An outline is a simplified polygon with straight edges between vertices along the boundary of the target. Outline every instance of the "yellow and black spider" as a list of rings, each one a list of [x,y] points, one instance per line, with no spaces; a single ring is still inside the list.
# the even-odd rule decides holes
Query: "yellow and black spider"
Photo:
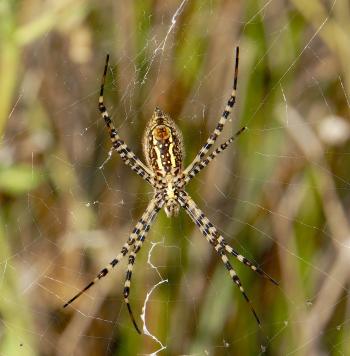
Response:
[[[147,166],[137,157],[120,137],[110,118],[104,103],[104,85],[108,67],[109,55],[107,55],[99,97],[99,109],[109,131],[112,144],[110,154],[115,150],[126,164],[154,188],[154,195],[145,211],[118,255],[104,268],[98,273],[97,277],[65,304],[65,308],[103,277],[107,275],[111,268],[115,267],[123,257],[129,253],[128,264],[124,289],[124,298],[132,321],[138,333],[141,333],[134,318],[129,301],[130,286],[133,266],[135,262],[136,256],[140,249],[155,217],[162,207],[165,211],[168,217],[176,216],[181,206],[198,227],[203,235],[221,258],[233,281],[239,288],[245,299],[249,304],[255,318],[260,326],[259,319],[247,295],[244,290],[240,280],[228,259],[227,254],[233,255],[241,262],[262,276],[267,278],[278,286],[278,283],[258,267],[227,244],[216,228],[203,213],[184,189],[189,182],[219,154],[225,150],[247,127],[242,128],[233,136],[209,154],[207,154],[223,130],[224,126],[235,103],[238,73],[239,51],[237,46],[236,51],[235,69],[232,93],[222,114],[214,130],[189,166],[183,170],[183,144],[182,135],[169,115],[156,108],[145,130],[143,145]]]

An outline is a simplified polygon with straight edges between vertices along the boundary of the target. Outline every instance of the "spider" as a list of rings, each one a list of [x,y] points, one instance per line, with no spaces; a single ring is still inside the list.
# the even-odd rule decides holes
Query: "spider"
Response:
[[[147,166],[140,160],[120,137],[111,120],[104,102],[104,88],[110,55],[107,54],[101,85],[98,107],[108,129],[112,145],[109,155],[115,150],[124,162],[128,166],[154,188],[154,194],[145,211],[117,256],[104,268],[97,274],[96,278],[66,303],[64,307],[68,306],[86,291],[104,277],[128,254],[128,264],[123,295],[132,322],[137,332],[141,333],[133,315],[129,300],[132,273],[137,254],[140,250],[148,232],[158,212],[163,208],[168,217],[176,216],[181,208],[183,208],[209,243],[213,246],[216,252],[220,257],[232,280],[236,284],[250,308],[259,326],[260,321],[254,308],[245,291],[239,278],[228,259],[228,255],[232,255],[239,261],[276,285],[279,284],[260,268],[227,244],[224,238],[217,229],[197,206],[184,188],[193,178],[232,143],[247,127],[243,127],[224,143],[208,154],[208,152],[223,130],[224,126],[235,103],[238,73],[239,53],[239,47],[236,47],[234,80],[232,92],[225,108],[215,128],[192,162],[187,168],[183,170],[183,142],[181,133],[170,116],[157,107],[146,127],[143,140],[143,148]]]

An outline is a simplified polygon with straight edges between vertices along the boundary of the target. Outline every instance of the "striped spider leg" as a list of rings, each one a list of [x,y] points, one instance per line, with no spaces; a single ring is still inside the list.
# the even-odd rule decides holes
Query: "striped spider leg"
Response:
[[[243,127],[238,131],[226,141],[217,148],[211,153],[205,157],[204,157],[191,168],[188,172],[184,179],[184,185],[186,185],[203,169],[221,153],[226,149],[227,149],[232,142],[242,133],[247,129],[247,127]]]
[[[117,130],[114,126],[111,120],[106,107],[104,104],[104,90],[105,80],[107,72],[109,60],[109,54],[107,54],[106,59],[102,80],[101,86],[100,90],[99,103],[98,107],[101,114],[109,131],[112,147],[109,153],[109,157],[114,150],[118,153],[124,162],[128,166],[150,184],[153,185],[154,181],[153,179],[153,175],[150,169],[143,164],[141,160],[137,157],[122,139],[121,139]]]
[[[213,247],[217,253],[221,258],[223,263],[228,271],[234,283],[238,286],[246,301],[248,303],[257,322],[260,327],[260,321],[250,300],[247,295],[237,274],[228,260],[227,253],[234,256],[241,262],[263,277],[269,280],[276,285],[278,285],[278,283],[260,268],[245,257],[240,254],[230,246],[226,242],[223,237],[218,231],[217,229],[197,206],[190,196],[185,191],[181,191],[178,199],[181,206],[185,209],[187,213],[200,230],[202,234]]]
[[[128,264],[124,286],[124,300],[127,306],[130,317],[137,332],[141,335],[141,332],[137,324],[133,315],[129,300],[131,281],[133,267],[136,259],[136,255],[140,250],[153,221],[155,217],[161,208],[164,202],[159,198],[154,204],[152,208],[150,208],[150,212],[149,223],[145,225],[143,231],[138,236],[136,241],[133,246],[128,258]]]
[[[143,241],[150,228],[153,221],[162,206],[162,198],[160,194],[157,194],[149,203],[145,211],[134,228],[127,241],[121,249],[119,254],[105,267],[99,272],[95,278],[67,302],[62,306],[65,308],[81,296],[85,292],[110,272],[111,268],[114,268],[129,252],[131,248],[137,246],[138,250],[141,248],[139,241]],[[128,310],[133,323],[137,331],[140,333],[132,313],[128,298],[129,295],[132,266],[130,266],[130,256],[124,291],[124,299],[127,305]]]
[[[222,114],[214,130],[200,150],[190,165],[184,170],[184,174],[186,177],[191,170],[200,162],[205,155],[210,149],[213,144],[214,144],[221,133],[233,108],[236,101],[236,95],[238,75],[239,55],[239,48],[237,45],[236,49],[235,64],[235,68],[233,84],[233,88],[230,97]]]

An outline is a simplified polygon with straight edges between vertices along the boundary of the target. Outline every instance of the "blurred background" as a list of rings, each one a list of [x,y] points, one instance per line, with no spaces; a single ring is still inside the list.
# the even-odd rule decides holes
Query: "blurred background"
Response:
[[[350,124],[349,120],[350,70],[350,6],[348,1],[292,0],[205,1],[193,0],[140,1],[38,0],[15,1],[1,0],[0,8],[0,355],[127,355],[149,354],[170,355],[350,355],[349,297],[350,251],[349,207],[350,203]],[[188,192],[231,244],[281,283],[277,287],[231,259],[262,322],[262,328],[258,327],[248,306],[214,251],[184,212],[172,220],[160,213],[137,259],[132,280],[130,300],[139,325],[142,308],[146,305],[144,335],[138,336],[131,322],[122,297],[126,266],[125,261],[66,310],[61,306],[91,280],[119,251],[152,196],[152,189],[126,166],[116,154],[106,161],[110,145],[108,134],[97,109],[99,87],[106,54],[111,54],[105,99],[114,123],[131,148],[142,158],[142,132],[156,105],[171,115],[183,132],[186,152],[185,164],[189,164],[215,125],[230,94],[234,69],[234,49],[239,44],[240,58],[237,103],[220,142],[244,125],[249,128],[231,147],[188,185]]]

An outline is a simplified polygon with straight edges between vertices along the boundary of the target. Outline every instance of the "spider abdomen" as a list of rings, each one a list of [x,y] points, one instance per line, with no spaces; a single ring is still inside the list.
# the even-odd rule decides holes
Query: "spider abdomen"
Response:
[[[170,175],[174,177],[179,174],[182,169],[182,155],[183,149],[182,136],[172,119],[158,108],[156,108],[153,115],[146,128],[144,136],[144,152],[148,165],[156,175],[163,177]]]

